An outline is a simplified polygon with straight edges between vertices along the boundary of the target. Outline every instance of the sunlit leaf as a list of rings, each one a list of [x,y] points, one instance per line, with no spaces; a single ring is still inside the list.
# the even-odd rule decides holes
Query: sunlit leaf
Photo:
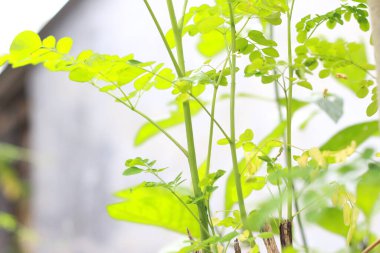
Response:
[[[209,57],[214,56],[223,51],[226,47],[226,45],[224,35],[217,31],[211,31],[211,32],[204,34],[201,35],[199,44],[198,45],[198,49],[200,53],[207,57]]]
[[[198,222],[175,196],[171,192],[164,188],[160,187],[147,187],[143,184],[133,188],[118,192],[116,196],[124,201],[119,203],[108,205],[107,210],[110,216],[115,219],[125,221],[144,224],[157,226],[187,235],[187,229],[189,229],[194,237],[199,237],[200,231]],[[197,210],[195,205],[189,205],[190,210],[197,215]],[[176,193],[183,198],[186,198],[179,193]]]
[[[78,82],[86,82],[90,81],[94,77],[94,73],[89,70],[88,68],[82,67],[77,67],[70,72],[69,76],[70,80]]]
[[[32,31],[24,31],[17,35],[14,39],[10,47],[10,59],[9,59],[11,63],[15,63],[20,60],[26,59],[30,57],[32,53],[39,49],[42,45],[41,39],[40,38],[38,34]]]
[[[65,37],[60,39],[59,39],[57,43],[56,48],[59,53],[65,54],[69,53],[71,49],[73,44],[73,40],[69,37]]]

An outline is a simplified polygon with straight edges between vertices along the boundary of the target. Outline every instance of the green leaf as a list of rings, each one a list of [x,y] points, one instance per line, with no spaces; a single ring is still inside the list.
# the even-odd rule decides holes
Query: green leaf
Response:
[[[271,57],[278,57],[280,56],[278,52],[275,48],[271,47],[267,47],[269,48],[265,48],[261,50],[267,55]]]
[[[144,183],[133,188],[118,192],[116,195],[124,201],[119,203],[108,205],[107,210],[110,216],[115,219],[125,221],[144,224],[157,226],[187,235],[187,229],[189,229],[194,237],[199,237],[200,233],[199,225],[197,221],[190,213],[172,193],[166,189],[161,187],[145,187]],[[188,206],[196,216],[198,212],[195,205],[188,205]],[[185,200],[185,196],[177,192],[178,195]]]
[[[322,145],[320,149],[323,150],[337,151],[345,148],[350,145],[351,145],[352,141],[355,141],[357,147],[358,146],[368,139],[379,134],[378,127],[378,121],[369,121],[371,122],[366,122],[350,126],[340,131],[329,139],[327,142]]]
[[[53,36],[48,36],[47,38],[43,39],[42,44],[43,47],[48,48],[50,49],[55,48],[56,44],[56,38]]]
[[[24,31],[17,35],[14,39],[10,47],[10,59],[9,59],[11,63],[15,63],[18,61],[23,60],[27,58],[30,58],[32,53],[39,49],[42,45],[41,39],[40,38],[38,34],[32,31]],[[28,61],[25,65],[29,63]]]
[[[326,207],[328,208],[322,208],[319,210],[314,210],[306,215],[307,220],[318,225],[324,229],[333,233],[346,237],[348,231],[348,227],[344,225],[343,217],[343,213],[341,209],[330,207]]]
[[[359,25],[361,30],[366,32],[369,31],[370,27],[370,25],[367,19],[364,19],[360,21]]]
[[[261,45],[266,46],[271,46],[269,47],[277,46],[277,43],[271,40],[266,39],[263,33],[263,32],[256,30],[252,30],[248,33],[248,37],[253,41]]]
[[[218,145],[228,145],[229,144],[229,140],[225,138],[221,138],[223,139],[219,139],[217,142]]]
[[[331,71],[328,69],[324,69],[319,72],[319,77],[322,79],[326,78],[330,75]]]
[[[320,99],[316,101],[316,103],[336,124],[339,120],[343,115],[343,99],[337,96],[333,95],[328,96]]]
[[[261,80],[263,84],[267,84],[272,83],[278,79],[281,75],[279,74],[275,75],[270,75],[266,76],[266,75],[261,77]]]
[[[357,198],[356,205],[363,211],[367,218],[370,218],[373,213],[373,210],[380,197],[380,189],[379,185],[380,179],[380,166],[377,164],[369,164],[369,170],[361,176],[358,183],[356,188]]]
[[[251,177],[253,178],[248,178],[247,181],[248,182],[251,184],[252,184],[252,189],[254,190],[258,190],[256,191],[260,190],[265,187],[266,183],[266,181],[265,177]]]
[[[226,45],[224,35],[217,31],[211,31],[211,32],[204,34],[201,35],[199,44],[198,45],[198,49],[202,55],[207,56],[205,57],[210,57],[214,56],[223,51],[226,47]]]
[[[153,83],[150,83],[151,79],[155,76],[154,75],[153,73],[146,73],[135,80],[134,85],[135,89],[138,90],[148,90],[152,87]]]
[[[73,44],[73,40],[69,37],[65,37],[58,40],[56,47],[56,48],[58,52],[63,54],[67,54],[69,53],[71,49]]]
[[[367,116],[370,116],[368,117],[372,116],[377,112],[378,108],[378,103],[376,99],[375,101],[374,101],[371,103],[370,104],[367,108],[366,112]]]
[[[252,130],[250,129],[246,129],[239,137],[239,141],[244,142],[253,140],[254,136],[254,134]]]
[[[127,168],[126,170],[124,170],[123,174],[124,176],[128,176],[138,174],[144,171],[144,170],[137,167],[131,167]]]
[[[309,83],[311,82],[305,81],[301,81],[296,83],[297,85],[310,90],[313,90],[313,88],[311,84]]]
[[[247,47],[249,45],[247,40],[244,38],[237,38],[236,43],[236,51],[240,52],[244,52],[244,51]]]
[[[158,89],[167,89],[171,87],[173,82],[175,78],[175,76],[172,71],[172,70],[168,68],[163,68],[158,74],[155,79],[156,83],[155,82],[155,87]]]
[[[70,80],[77,82],[87,82],[91,81],[94,77],[95,74],[88,69],[89,68],[82,67],[78,67],[69,72],[69,76]]]
[[[349,43],[349,49],[346,53],[346,58],[350,61],[354,63],[354,64],[347,65],[337,68],[333,71],[336,77],[338,73],[339,74],[344,74],[347,78],[337,78],[335,79],[351,90],[356,93],[362,80],[366,79],[367,74],[366,70],[364,66],[368,65],[367,53],[365,43]]]
[[[285,122],[282,122],[269,134],[257,145],[260,147],[264,147],[260,150],[265,154],[268,154],[274,147],[270,145],[266,145],[276,139],[281,138],[284,133],[286,125]],[[234,173],[231,172],[227,180],[225,195],[225,210],[231,210],[232,207],[237,201],[236,189]],[[249,196],[254,189],[257,188],[259,182],[255,181],[250,182],[246,175],[247,174],[242,174],[242,188],[244,197]],[[239,169],[241,173],[246,167],[246,162],[244,158],[239,164]],[[262,162],[258,157],[258,166],[260,166]]]
[[[219,242],[223,243],[224,242],[228,242],[235,238],[239,235],[239,232],[235,231],[234,231],[232,232],[231,232],[225,235],[221,238],[220,238]]]
[[[365,98],[369,93],[369,91],[368,87],[364,86],[361,86],[356,92],[357,97],[361,98]]]
[[[216,28],[224,23],[224,19],[220,17],[215,15],[216,16],[210,16],[201,20],[200,22],[196,23],[196,26],[199,32],[202,33],[208,33],[216,29]]]
[[[0,212],[0,230],[5,230],[9,232],[13,232],[16,231],[18,225],[16,220],[15,217],[10,214],[4,212]]]
[[[139,129],[135,137],[134,144],[135,146],[139,146],[160,133],[161,133],[157,128],[157,127],[150,123],[146,123]],[[177,106],[177,110],[171,112],[170,117],[169,117],[165,119],[156,121],[157,124],[164,129],[168,129],[175,126],[182,124],[184,122],[183,109],[182,105],[180,104],[178,105]],[[193,116],[197,115],[200,111],[201,110],[201,106],[197,103],[193,101],[191,101],[191,105],[192,113]]]

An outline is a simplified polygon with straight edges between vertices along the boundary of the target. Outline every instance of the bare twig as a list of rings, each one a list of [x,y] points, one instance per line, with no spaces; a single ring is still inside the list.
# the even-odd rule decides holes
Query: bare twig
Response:
[[[282,248],[286,248],[287,247],[292,246],[292,222],[289,220],[284,220],[280,225],[280,239]]]
[[[187,227],[187,233],[189,238],[191,242],[192,245],[194,241],[194,239],[191,234],[189,229]],[[193,253],[200,253],[200,251],[196,251]]]
[[[378,246],[380,245],[380,239],[379,239],[373,243],[364,250],[363,249],[362,253],[368,253]]]
[[[271,238],[264,238],[263,240],[268,253],[279,253],[279,251],[275,240],[274,237],[269,237]],[[271,226],[267,223],[265,223],[262,228],[261,231],[264,232],[272,232],[272,230]]]
[[[234,242],[234,249],[235,253],[241,253],[241,250],[238,239],[235,239]]]

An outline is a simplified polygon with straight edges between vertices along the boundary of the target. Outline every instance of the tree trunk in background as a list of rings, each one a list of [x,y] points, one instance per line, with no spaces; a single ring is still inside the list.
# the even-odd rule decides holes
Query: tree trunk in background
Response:
[[[380,0],[368,0],[369,9],[371,18],[372,28],[372,34],[374,45],[375,55],[377,70],[377,81],[378,93],[378,97],[379,109],[380,107],[380,55]],[[379,125],[380,123],[380,112],[379,114]]]

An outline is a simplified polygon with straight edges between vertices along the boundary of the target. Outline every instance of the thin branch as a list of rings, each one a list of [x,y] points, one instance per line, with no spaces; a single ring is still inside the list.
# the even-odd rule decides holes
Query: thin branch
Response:
[[[127,103],[118,97],[111,93],[111,92],[108,91],[105,93],[112,97],[119,102],[128,108],[132,111],[136,113],[145,119],[159,130],[177,146],[182,152],[186,157],[188,157],[188,153],[186,149],[172,136],[164,129],[160,126],[153,120],[148,116],[134,107],[132,107]],[[99,89],[100,87],[93,82],[91,82],[92,85]]]
[[[147,0],[144,0],[144,2],[152,18],[159,33],[168,53],[175,68],[178,73],[182,73],[177,61],[174,56],[172,51],[160,25],[149,3]]]
[[[364,250],[363,249],[362,253],[368,253],[370,252],[378,246],[380,245],[380,239],[379,239],[373,243]]]

